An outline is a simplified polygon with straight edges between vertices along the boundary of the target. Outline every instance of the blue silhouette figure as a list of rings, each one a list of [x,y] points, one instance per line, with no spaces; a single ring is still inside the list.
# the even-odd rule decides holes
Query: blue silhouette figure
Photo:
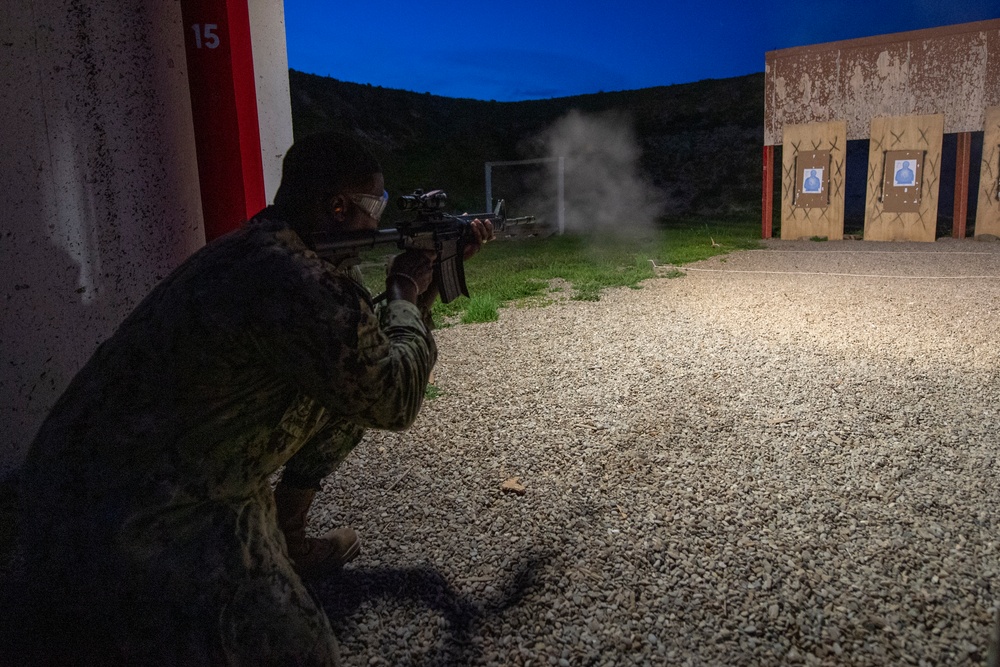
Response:
[[[895,174],[895,179],[894,184],[898,186],[910,186],[914,185],[914,180],[915,174],[911,168],[910,170],[909,161],[903,161],[902,166]]]
[[[821,182],[817,175],[817,170],[812,169],[809,176],[804,181],[804,192],[817,193],[821,191]]]

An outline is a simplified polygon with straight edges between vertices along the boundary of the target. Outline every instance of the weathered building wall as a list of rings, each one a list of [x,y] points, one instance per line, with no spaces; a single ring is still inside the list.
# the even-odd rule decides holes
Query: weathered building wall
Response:
[[[138,302],[162,278],[205,241],[187,63],[180,3],[156,0],[118,1],[29,0],[0,11],[0,29],[4,36],[0,66],[0,149],[0,169],[5,187],[0,190],[0,349],[0,481],[20,464],[39,425],[76,372]],[[249,0],[266,195],[270,201],[277,188],[281,157],[292,141],[283,4],[262,0]]]
[[[84,4],[61,0],[37,0],[12,4],[0,14],[5,43],[0,64],[0,78],[6,94],[0,96],[0,170],[5,188],[0,189],[0,296],[0,476],[20,463],[41,421],[81,365],[155,283],[204,242],[191,111],[179,4],[154,0],[124,3],[116,0],[96,0]]]
[[[952,26],[773,51],[767,53],[765,59],[765,145],[782,144],[784,125],[845,120],[849,140],[868,139],[873,117],[945,114],[945,133],[982,131],[986,107],[1000,105],[1000,19]]]

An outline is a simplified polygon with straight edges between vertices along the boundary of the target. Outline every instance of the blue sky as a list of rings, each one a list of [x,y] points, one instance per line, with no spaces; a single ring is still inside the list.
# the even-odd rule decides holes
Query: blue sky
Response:
[[[285,0],[286,35],[290,68],[343,80],[454,97],[515,101],[685,83],[710,78],[725,78],[763,71],[765,52],[769,50],[982,20],[1000,18],[1000,0],[867,0],[825,1],[754,0],[629,2],[514,0],[499,2],[456,1],[356,3]]]

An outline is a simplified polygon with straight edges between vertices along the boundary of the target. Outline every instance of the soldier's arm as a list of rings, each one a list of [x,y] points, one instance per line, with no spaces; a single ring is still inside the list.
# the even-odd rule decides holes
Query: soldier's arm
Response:
[[[260,346],[277,372],[326,407],[333,417],[345,418],[364,426],[396,430],[407,428],[416,418],[437,353],[435,344],[418,307],[404,300],[391,300],[375,313],[366,291],[347,276],[332,273],[318,276],[278,297],[283,302],[277,310],[279,317],[264,325],[269,331],[260,337]]]

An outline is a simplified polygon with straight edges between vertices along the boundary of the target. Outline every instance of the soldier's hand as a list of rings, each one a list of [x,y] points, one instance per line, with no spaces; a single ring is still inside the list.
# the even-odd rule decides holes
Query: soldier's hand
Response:
[[[476,254],[487,241],[496,239],[491,219],[481,220],[477,218],[470,222],[470,229],[472,232],[471,238],[466,239],[463,255],[463,258],[467,260]]]
[[[426,292],[433,282],[433,264],[435,257],[434,251],[414,249],[409,249],[394,257],[389,264],[386,281],[387,294],[390,299],[404,299],[411,302],[416,303],[418,295]]]

